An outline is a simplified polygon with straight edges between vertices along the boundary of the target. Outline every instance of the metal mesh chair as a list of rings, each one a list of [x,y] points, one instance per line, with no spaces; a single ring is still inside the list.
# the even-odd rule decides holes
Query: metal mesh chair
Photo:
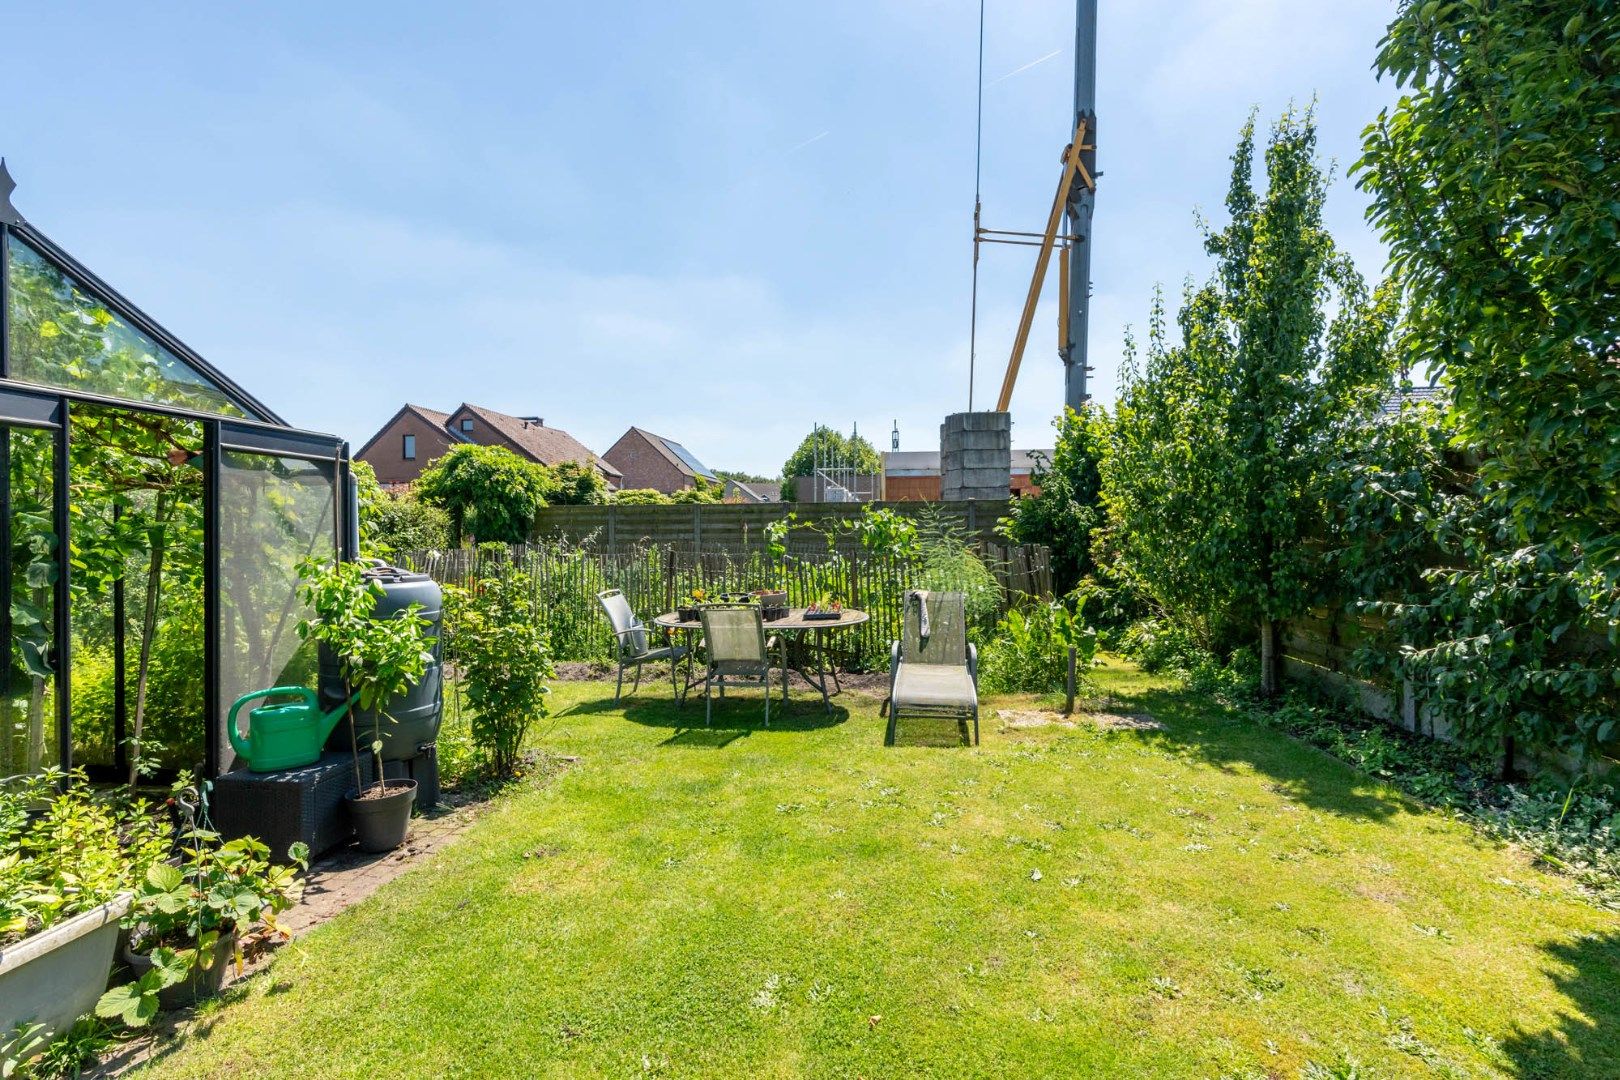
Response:
[[[960,592],[931,592],[912,590],[904,598],[902,639],[893,643],[891,650],[891,687],[888,701],[889,719],[885,743],[894,746],[900,715],[971,720],[973,745],[979,742],[976,648],[966,639],[965,595]]]
[[[619,703],[625,669],[633,664],[636,673],[632,693],[639,689],[643,665],[650,662],[669,661],[672,687],[678,702],[683,700],[676,669],[678,661],[687,655],[687,648],[666,641],[663,645],[654,646],[647,627],[634,613],[621,591],[613,589],[600,592],[597,597],[609,619],[616,639],[616,656],[618,667],[614,704]]]
[[[709,605],[699,609],[708,657],[705,684],[705,723],[710,726],[712,711],[712,692],[717,686],[722,699],[727,679],[762,680],[765,693],[765,727],[769,726],[771,683],[770,651],[774,642],[766,639],[761,609],[754,605]]]

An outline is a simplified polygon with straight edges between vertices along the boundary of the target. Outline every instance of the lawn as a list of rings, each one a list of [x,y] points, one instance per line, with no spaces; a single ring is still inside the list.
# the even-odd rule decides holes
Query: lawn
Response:
[[[560,684],[538,744],[576,761],[504,795],[460,840],[370,899],[284,949],[268,970],[207,1011],[192,1036],[152,1066],[152,1076],[1181,1076],[1620,1075],[1620,920],[1580,901],[1567,882],[1317,752],[1114,661],[1097,674],[1107,708],[1157,717],[1161,731],[1042,728],[1002,732],[989,711],[980,749],[884,748],[876,699],[846,694],[831,718],[805,699],[763,730],[756,696],[729,698],[705,732],[700,704],[678,712],[654,690],[618,710],[609,684]]]

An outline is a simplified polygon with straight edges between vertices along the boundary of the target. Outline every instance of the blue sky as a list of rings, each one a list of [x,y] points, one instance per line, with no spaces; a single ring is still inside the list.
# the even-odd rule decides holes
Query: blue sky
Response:
[[[25,5],[8,12],[0,147],[19,183],[14,201],[29,219],[295,424],[363,440],[405,400],[447,409],[463,400],[545,419],[602,451],[632,423],[678,439],[712,467],[774,472],[812,422],[859,428],[883,449],[896,419],[903,449],[936,449],[939,419],[966,406],[977,2],[965,0],[798,4],[312,4]],[[1219,212],[1235,136],[1251,106],[1267,118],[1316,96],[1323,155],[1345,167],[1355,160],[1360,130],[1394,94],[1369,69],[1392,4],[1371,0],[1102,0],[1098,93],[1101,137],[1091,346],[1098,396],[1112,399],[1124,326],[1143,323],[1153,286],[1206,275],[1194,211]],[[984,161],[985,225],[1005,229],[1040,229],[1069,131],[1073,2],[990,2],[987,17]],[[994,397],[1028,279],[1032,249],[986,248],[981,277],[978,402]],[[1040,311],[1013,404],[1015,445],[1045,446],[1062,397],[1053,301]],[[1341,179],[1328,199],[1331,226],[1370,277],[1383,267],[1358,191]]]

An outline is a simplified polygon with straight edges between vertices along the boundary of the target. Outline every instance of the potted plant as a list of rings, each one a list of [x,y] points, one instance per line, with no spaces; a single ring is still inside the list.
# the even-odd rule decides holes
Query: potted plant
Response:
[[[117,945],[120,919],[129,908],[135,884],[169,849],[165,825],[145,801],[95,793],[77,771],[67,778],[58,770],[0,782],[0,1032],[8,1032],[27,1021],[48,1034],[64,1031],[91,1009],[107,983]]]
[[[218,834],[192,826],[182,834],[179,865],[164,861],[148,867],[124,923],[131,933],[122,955],[135,980],[109,989],[96,1004],[96,1014],[141,1027],[158,1011],[185,1007],[217,993],[232,962],[240,974],[245,944],[251,936],[287,938],[274,917],[296,903],[300,889],[298,871],[307,868],[308,848],[300,842],[289,851],[291,865],[272,865],[266,845],[249,836],[221,843]]]
[[[699,610],[702,605],[710,602],[711,598],[707,590],[700,587],[693,587],[677,606],[677,617],[684,622],[697,622],[701,616]]]
[[[347,796],[359,846],[367,852],[389,851],[404,843],[417,785],[413,779],[384,779],[381,757],[383,721],[393,722],[383,706],[418,682],[433,661],[425,621],[414,604],[389,618],[373,618],[376,602],[384,593],[381,584],[367,579],[363,567],[355,563],[322,563],[311,558],[300,565],[301,597],[315,614],[298,625],[300,637],[326,645],[338,659],[350,706],[347,711],[354,757],[356,786]],[[375,779],[367,784],[362,767],[362,742],[355,728],[354,708],[356,704],[373,718],[369,749],[375,765]]]
[[[751,594],[754,601],[761,606],[763,620],[772,621],[785,618],[788,612],[788,597],[785,591],[774,589],[758,589]]]
[[[842,618],[842,602],[831,594],[823,592],[820,597],[807,608],[805,618],[809,620],[818,620],[835,621]]]

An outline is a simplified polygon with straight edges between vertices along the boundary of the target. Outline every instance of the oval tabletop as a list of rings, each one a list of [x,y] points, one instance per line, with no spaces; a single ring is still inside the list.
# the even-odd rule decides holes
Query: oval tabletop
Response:
[[[791,608],[785,618],[774,620],[766,620],[765,627],[769,630],[833,630],[860,625],[870,618],[868,613],[859,609],[845,607],[839,619],[807,619],[805,608]],[[701,620],[682,620],[676,612],[667,612],[654,618],[653,623],[662,628],[673,630],[701,630]]]

